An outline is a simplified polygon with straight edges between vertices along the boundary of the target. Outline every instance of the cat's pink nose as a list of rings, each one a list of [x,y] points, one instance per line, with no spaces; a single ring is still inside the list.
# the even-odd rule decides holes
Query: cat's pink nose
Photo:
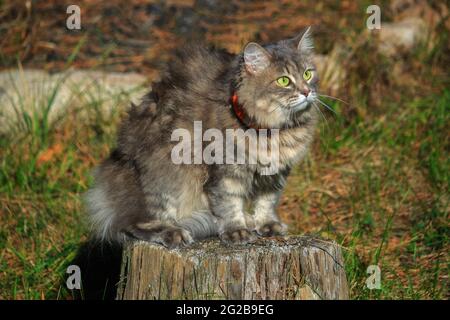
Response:
[[[303,94],[306,98],[310,92],[311,91],[307,88],[303,88],[301,91],[302,95]]]

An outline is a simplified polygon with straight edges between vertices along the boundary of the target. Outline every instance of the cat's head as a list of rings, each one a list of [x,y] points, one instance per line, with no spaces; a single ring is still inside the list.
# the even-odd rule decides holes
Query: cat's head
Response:
[[[243,61],[241,73],[241,82],[238,90],[238,94],[247,114],[255,120],[261,127],[276,128],[299,125],[312,119],[315,115],[313,104],[317,96],[318,74],[312,61],[313,47],[310,28],[307,28],[304,32],[292,39],[284,40],[265,46],[252,42],[246,45],[242,53]]]

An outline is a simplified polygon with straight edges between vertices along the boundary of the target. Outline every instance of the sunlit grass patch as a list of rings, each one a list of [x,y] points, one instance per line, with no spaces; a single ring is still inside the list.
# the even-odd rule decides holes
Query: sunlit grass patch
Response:
[[[31,299],[51,299],[68,297],[64,284],[65,271],[69,262],[74,258],[79,245],[86,237],[88,233],[81,195],[87,188],[90,182],[90,171],[99,160],[107,156],[110,148],[114,143],[114,136],[118,121],[129,102],[129,93],[119,92],[104,99],[105,95],[91,91],[89,95],[85,92],[70,100],[63,115],[58,117],[56,121],[48,122],[48,107],[53,96],[59,92],[49,91],[39,100],[42,104],[26,105],[25,101],[37,101],[30,97],[23,98],[20,111],[24,116],[17,121],[13,121],[14,130],[0,136],[0,223],[2,227],[0,234],[0,263],[1,285],[0,298]],[[111,112],[101,112],[107,106]],[[33,110],[32,117],[29,117],[28,110]]]

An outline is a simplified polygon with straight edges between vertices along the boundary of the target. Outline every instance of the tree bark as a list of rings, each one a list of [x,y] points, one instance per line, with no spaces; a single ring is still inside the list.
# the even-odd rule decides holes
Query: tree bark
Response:
[[[203,241],[188,248],[168,250],[158,245],[142,242],[129,243],[124,250],[121,275],[117,297],[119,299],[348,299],[348,287],[340,248],[336,243],[310,237],[289,236],[283,237],[260,239],[253,244],[229,246],[214,240]]]

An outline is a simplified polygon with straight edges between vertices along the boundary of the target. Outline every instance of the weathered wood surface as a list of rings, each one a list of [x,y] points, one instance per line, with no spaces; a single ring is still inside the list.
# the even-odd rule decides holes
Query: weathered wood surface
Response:
[[[290,236],[266,239],[261,239],[251,245],[229,246],[221,244],[218,240],[208,240],[184,249],[168,250],[160,246],[142,242],[131,243],[124,249],[121,278],[118,289],[117,299],[348,299],[348,289],[341,251],[337,244],[315,238]]]

